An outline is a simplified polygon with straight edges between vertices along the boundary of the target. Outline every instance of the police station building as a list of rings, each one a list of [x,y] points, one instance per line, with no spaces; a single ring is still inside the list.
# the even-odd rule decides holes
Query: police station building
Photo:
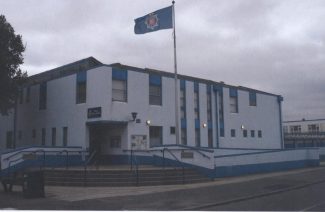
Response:
[[[284,155],[291,155],[283,151],[281,108],[282,96],[240,86],[232,86],[219,82],[182,75],[178,75],[179,102],[179,144],[176,143],[175,112],[175,81],[173,73],[127,66],[118,63],[109,65],[103,64],[94,58],[90,57],[58,68],[29,77],[27,82],[22,88],[17,104],[17,112],[0,118],[0,132],[1,150],[6,149],[31,146],[62,147],[78,147],[100,156],[101,163],[125,163],[131,149],[138,150],[138,154],[149,160],[155,154],[159,154],[159,148],[169,147],[180,160],[184,156],[185,163],[212,169],[217,166],[230,166],[257,163],[256,157],[229,161],[223,155],[247,155],[259,152],[273,152],[270,157],[260,154],[262,164],[299,160],[306,160],[307,153],[303,153],[300,159],[288,159],[274,155],[274,152]],[[194,151],[190,157],[185,157],[184,151]],[[197,151],[209,155],[209,160],[201,154],[196,155]]]

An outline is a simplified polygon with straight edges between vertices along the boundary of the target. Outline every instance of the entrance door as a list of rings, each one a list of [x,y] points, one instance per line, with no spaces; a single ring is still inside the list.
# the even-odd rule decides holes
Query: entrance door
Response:
[[[95,151],[95,160],[99,160],[100,159],[101,151],[101,144],[105,138],[105,129],[104,127],[96,126],[92,126],[91,128],[90,126],[89,137],[89,145],[90,155],[94,154]]]

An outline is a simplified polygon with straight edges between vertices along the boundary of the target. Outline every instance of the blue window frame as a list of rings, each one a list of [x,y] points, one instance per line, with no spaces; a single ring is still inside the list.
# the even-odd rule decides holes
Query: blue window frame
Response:
[[[112,73],[112,100],[114,101],[127,102],[127,75],[128,77],[127,72],[128,74],[127,70],[125,70],[113,68]]]
[[[238,113],[238,94],[237,89],[233,88],[229,88],[229,100],[230,106],[229,104],[230,108],[230,113]]]
[[[149,104],[152,105],[162,105],[162,79],[160,75],[149,74]]]
[[[257,92],[254,92],[250,91],[249,94],[249,105],[252,106],[257,106],[256,93]]]
[[[86,98],[87,82],[87,73],[86,71],[82,71],[82,72],[77,73],[76,82],[76,104],[84,103],[86,102]]]
[[[44,82],[40,84],[39,100],[39,109],[42,110],[46,109],[47,105],[47,84],[48,83]]]

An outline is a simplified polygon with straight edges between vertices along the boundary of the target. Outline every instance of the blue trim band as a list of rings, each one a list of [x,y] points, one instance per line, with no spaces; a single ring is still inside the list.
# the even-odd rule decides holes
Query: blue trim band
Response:
[[[160,75],[150,74],[149,75],[149,81],[150,85],[152,85],[161,86],[162,82],[162,77]]]
[[[238,92],[237,89],[233,88],[229,88],[229,93],[230,97],[237,97],[238,96]]]
[[[128,74],[127,70],[118,69],[116,68],[112,68],[112,79],[119,80],[121,80],[126,81],[127,79],[127,72]]]
[[[83,72],[78,72],[77,75],[76,79],[78,83],[79,82],[86,82],[87,78],[87,71],[81,71]]]

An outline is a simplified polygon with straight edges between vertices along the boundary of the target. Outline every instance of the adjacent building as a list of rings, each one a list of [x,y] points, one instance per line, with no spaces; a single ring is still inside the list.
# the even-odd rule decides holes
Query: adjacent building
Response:
[[[321,147],[325,146],[325,119],[311,119],[309,120],[305,119],[301,119],[303,120],[289,121],[284,121],[283,123],[283,127],[285,142],[285,147],[288,148],[311,147]]]
[[[17,110],[9,115],[0,117],[0,149],[7,149],[24,146],[80,146],[105,158],[122,158],[131,149],[149,150],[159,146],[174,145],[179,145],[210,149],[282,149],[283,145],[282,131],[281,108],[282,96],[240,86],[232,86],[219,82],[182,75],[178,75],[179,108],[179,144],[176,144],[175,111],[175,82],[173,73],[144,68],[145,69],[119,64],[119,63],[107,65],[100,62],[94,58],[90,57],[58,68],[29,77],[27,82],[21,89],[17,104]]]

